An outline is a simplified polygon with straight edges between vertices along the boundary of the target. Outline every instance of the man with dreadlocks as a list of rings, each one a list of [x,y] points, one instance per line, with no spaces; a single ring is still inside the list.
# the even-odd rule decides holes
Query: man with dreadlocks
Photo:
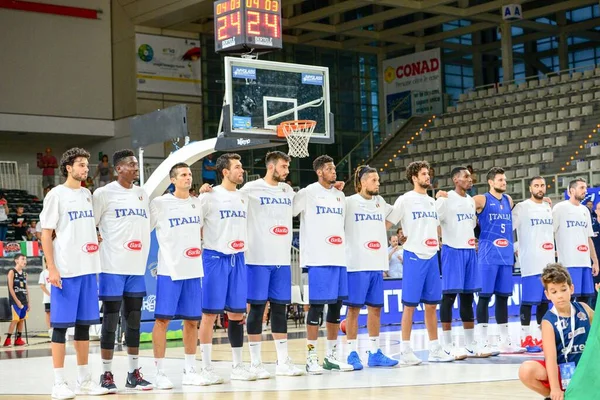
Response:
[[[348,197],[346,201],[345,232],[347,240],[348,298],[342,302],[349,307],[346,322],[346,330],[348,346],[350,350],[347,361],[356,370],[362,370],[363,366],[357,348],[358,319],[361,308],[366,304],[368,309],[368,328],[370,347],[368,362],[368,367],[393,367],[399,362],[386,356],[382,352],[379,345],[380,318],[381,308],[384,304],[383,271],[389,270],[386,242],[386,230],[393,224],[385,220],[396,211],[378,194],[380,184],[377,170],[366,165],[357,167],[354,176],[354,186],[357,194]]]

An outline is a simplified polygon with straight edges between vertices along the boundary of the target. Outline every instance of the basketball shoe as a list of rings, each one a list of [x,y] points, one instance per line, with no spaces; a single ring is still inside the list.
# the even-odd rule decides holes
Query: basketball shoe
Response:
[[[337,346],[333,346],[335,347],[326,355],[324,359],[323,368],[327,370],[338,370],[344,372],[348,372],[354,370],[353,366],[340,360],[337,354]]]
[[[375,353],[369,352],[368,363],[368,367],[392,367],[396,366],[399,362],[398,360],[388,357],[382,353],[381,349],[377,349],[379,350]]]
[[[444,351],[444,350],[441,345],[437,345],[432,347],[429,351],[429,355],[428,360],[430,362],[451,362],[455,360],[455,356]]]
[[[309,349],[308,354],[306,361],[306,370],[309,375],[318,375],[323,374],[324,370],[319,363],[318,357],[315,350],[313,349]]]
[[[406,349],[401,353],[400,364],[405,365],[412,365],[412,366],[421,364],[422,360],[417,357],[414,353],[413,349],[409,347],[409,348]]]
[[[528,335],[526,338],[521,340],[521,347],[527,349],[525,350],[529,353],[537,353],[542,352],[542,348],[536,345],[531,335]]]
[[[354,370],[358,371],[363,369],[363,365],[361,360],[357,352],[356,351],[352,351],[348,356],[347,361],[348,364],[352,366]]]
[[[104,388],[108,390],[108,393],[112,394],[117,393],[118,390],[116,384],[115,384],[113,375],[110,371],[106,371],[101,375],[100,380],[100,385]]]

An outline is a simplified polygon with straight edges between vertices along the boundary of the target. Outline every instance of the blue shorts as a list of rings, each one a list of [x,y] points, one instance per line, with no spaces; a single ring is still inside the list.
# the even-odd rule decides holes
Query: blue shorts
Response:
[[[12,321],[20,321],[26,319],[27,319],[27,306],[26,304],[21,308],[17,308],[19,307],[15,304],[11,302],[12,317]]]
[[[194,320],[200,320],[202,313],[202,304],[201,285],[200,278],[194,278],[178,280],[172,280],[170,276],[157,275],[155,312],[154,313],[155,319],[171,320],[171,319]]]
[[[483,264],[479,264],[479,271],[481,276],[482,288],[479,294],[480,297],[490,297],[495,294],[502,296],[511,296],[513,292],[513,282],[512,275],[513,265]]]
[[[309,304],[333,304],[348,297],[348,285],[347,268],[340,266],[309,266],[308,271],[309,297]]]
[[[402,291],[402,302],[405,306],[416,307],[419,303],[430,304],[437,304],[441,303],[442,293],[442,284],[439,272],[438,256],[435,255],[429,259],[421,259],[415,254],[404,249],[404,265]]]
[[[535,275],[522,277],[521,300],[521,304],[526,305],[538,305],[543,302],[548,303],[549,301],[545,295],[543,285],[541,279],[541,274]]]
[[[383,307],[384,302],[383,281],[383,271],[360,271],[356,272],[348,272],[348,297],[342,304],[352,307],[360,308],[365,305],[373,307]]]
[[[100,323],[99,310],[98,287],[96,274],[89,274],[71,278],[62,278],[62,289],[52,286],[50,299],[51,303],[50,319],[52,328],[68,328],[76,325],[92,325]]]
[[[445,294],[468,293],[474,293],[481,290],[481,282],[477,265],[477,256],[474,249],[456,249],[446,245],[443,245],[441,253],[442,267],[442,292]]]
[[[105,301],[115,301],[122,300],[123,297],[143,297],[146,295],[145,284],[145,277],[142,275],[127,275],[115,274],[99,273],[99,299]]]
[[[571,276],[574,287],[574,297],[583,296],[592,296],[595,292],[592,271],[590,267],[568,267],[568,271]]]
[[[290,266],[271,266],[247,265],[247,279],[248,283],[247,298],[247,302],[251,304],[264,304],[268,301],[279,304],[291,304],[291,270]]]
[[[236,313],[245,313],[246,309],[248,288],[247,269],[243,253],[229,254],[225,254],[212,250],[205,249],[202,254],[204,273],[202,280],[202,312],[208,314],[221,314],[225,311]]]

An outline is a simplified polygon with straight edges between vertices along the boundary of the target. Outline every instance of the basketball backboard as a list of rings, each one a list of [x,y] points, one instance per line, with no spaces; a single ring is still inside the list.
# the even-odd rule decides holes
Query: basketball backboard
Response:
[[[315,66],[267,61],[247,58],[225,57],[225,96],[223,112],[223,135],[237,137],[254,137],[275,140],[286,140],[277,137],[277,128],[280,123],[291,120],[315,120],[317,124],[310,142],[329,144],[334,142],[333,116],[330,111],[329,82],[328,68]]]

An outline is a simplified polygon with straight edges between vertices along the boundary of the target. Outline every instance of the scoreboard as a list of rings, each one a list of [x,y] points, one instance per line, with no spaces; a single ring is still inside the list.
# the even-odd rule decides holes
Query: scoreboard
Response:
[[[233,53],[252,49],[265,50],[273,50],[282,48],[281,0],[219,0],[214,3],[214,18],[215,48],[217,53]]]

